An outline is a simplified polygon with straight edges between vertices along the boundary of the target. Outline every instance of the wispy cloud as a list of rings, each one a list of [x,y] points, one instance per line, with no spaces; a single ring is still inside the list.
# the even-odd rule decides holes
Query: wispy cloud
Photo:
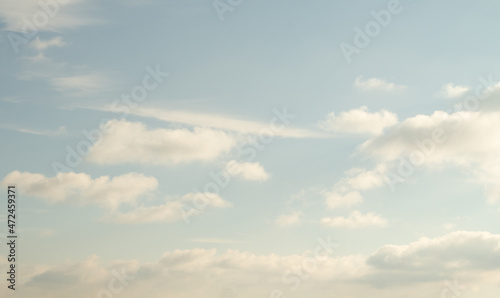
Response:
[[[281,227],[291,226],[300,225],[300,224],[302,220],[303,214],[301,211],[297,211],[289,214],[280,215],[275,221],[276,224]]]
[[[7,125],[2,125],[2,128],[16,131],[29,134],[45,136],[63,136],[68,134],[67,130],[65,126],[61,126],[56,130],[41,130],[33,129],[21,128],[17,128]]]
[[[200,202],[204,202],[206,207],[219,208],[227,208],[232,207],[232,203],[223,200],[218,194],[204,192],[206,193],[189,193],[178,199],[168,201],[161,205],[149,206],[142,205],[127,212],[113,212],[107,215],[103,219],[108,221],[125,224],[134,224],[160,222],[173,222],[182,220],[190,212],[186,208],[186,204],[192,203],[193,201]],[[199,215],[204,211],[195,211],[193,215]]]
[[[457,98],[462,96],[470,90],[469,87],[465,86],[455,85],[453,83],[449,83],[444,85],[443,85],[441,89],[436,95],[437,96],[441,98],[451,99],[452,98]]]
[[[78,27],[96,23],[97,21],[94,17],[86,14],[86,10],[82,9],[81,5],[89,5],[88,1],[79,0],[47,1],[51,5],[47,5],[45,1],[17,0],[4,0],[0,2],[0,17],[6,25],[6,30],[17,32],[22,32],[26,26],[36,26],[37,31],[47,31],[56,32],[64,29]],[[33,21],[36,16],[40,18],[43,18],[39,16],[45,16],[46,21]]]
[[[73,76],[69,76],[57,77],[49,79],[49,81],[55,90],[66,93],[74,95],[81,95],[100,92],[110,88],[111,81],[108,77],[102,74],[98,74],[90,74]]]
[[[47,40],[42,40],[38,37],[36,37],[30,44],[32,47],[36,49],[41,51],[47,49],[47,48],[56,46],[57,47],[61,47],[67,44],[63,41],[62,37],[55,37],[51,39]]]
[[[332,218],[330,217],[326,217],[321,219],[321,223],[326,226],[331,227],[356,228],[359,228],[373,226],[383,227],[387,225],[387,220],[375,214],[371,213],[362,214],[362,213],[358,211],[354,211],[347,217],[336,217]]]
[[[167,110],[159,108],[150,108],[141,106],[130,110],[131,114],[138,116],[157,119],[163,121],[198,126],[215,128],[242,133],[257,135],[265,129],[270,127],[270,123],[248,120],[244,120],[237,116],[233,117],[215,114],[202,113],[180,110]],[[321,132],[299,128],[294,128],[290,126],[278,131],[274,131],[275,136],[294,138],[323,138],[327,136]],[[106,106],[104,107],[94,107],[89,109],[106,111],[110,112],[123,113],[112,106]]]
[[[372,90],[381,91],[385,91],[387,92],[404,90],[407,87],[403,85],[398,85],[394,83],[387,82],[386,80],[378,78],[373,78],[365,79],[361,76],[359,76],[355,79],[354,86],[364,91],[374,91]]]

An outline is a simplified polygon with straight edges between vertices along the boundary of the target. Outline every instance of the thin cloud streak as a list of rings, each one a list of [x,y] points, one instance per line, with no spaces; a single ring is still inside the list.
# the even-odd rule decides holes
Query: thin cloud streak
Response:
[[[243,120],[233,117],[214,114],[201,113],[179,110],[169,110],[154,108],[139,107],[131,109],[129,113],[133,115],[148,118],[152,118],[164,121],[185,124],[195,126],[199,126],[215,128],[247,134],[252,134],[256,135],[262,132],[264,129],[269,128],[269,123],[247,120]],[[280,137],[295,138],[321,138],[332,137],[323,133],[306,129],[298,128],[286,127],[280,131],[275,131],[275,135]],[[91,109],[111,112],[115,112],[111,106],[96,108],[89,108]]]

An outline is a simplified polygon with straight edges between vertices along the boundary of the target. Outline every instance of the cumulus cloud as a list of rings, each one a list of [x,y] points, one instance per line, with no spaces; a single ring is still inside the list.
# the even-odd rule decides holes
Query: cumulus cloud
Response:
[[[382,164],[376,166],[373,170],[369,170],[360,168],[353,168],[347,171],[345,178],[339,182],[339,186],[346,187],[350,189],[362,190],[366,190],[378,187],[384,184],[384,174],[387,168]]]
[[[453,98],[457,98],[462,96],[470,90],[469,87],[465,86],[455,85],[453,83],[450,83],[443,85],[441,89],[436,95],[439,97],[448,99]]]
[[[438,111],[430,115],[418,115],[405,120],[383,135],[373,137],[360,146],[359,151],[364,154],[385,163],[396,162],[402,158],[414,167],[421,166],[433,167],[450,166],[464,168],[476,177],[477,182],[486,186],[486,194],[490,202],[494,202],[500,200],[500,190],[497,185],[500,178],[500,168],[496,165],[500,164],[500,157],[497,153],[500,149],[500,143],[496,140],[500,139],[500,133],[497,128],[500,124],[500,112],[496,111],[484,112],[477,112],[468,111],[449,113]]]
[[[343,178],[339,181],[330,189],[324,189],[319,192],[325,199],[326,207],[333,208],[339,208],[344,207],[348,208],[359,204],[363,202],[363,196],[360,191],[366,191],[380,186],[386,183],[385,174],[387,170],[387,166],[385,164],[381,163],[371,170],[359,168],[353,168],[345,172]]]
[[[385,129],[394,125],[398,122],[397,115],[386,110],[370,113],[365,105],[359,108],[341,112],[337,115],[333,112],[329,113],[324,121],[320,122],[318,126],[327,131],[336,132],[346,134],[368,134],[377,135],[382,133]]]
[[[420,165],[429,169],[458,168],[463,169],[473,177],[473,181],[484,186],[487,199],[491,203],[496,203],[500,201],[500,188],[497,182],[500,178],[500,158],[498,154],[500,147],[498,141],[500,135],[496,127],[500,126],[500,111],[498,103],[500,98],[499,83],[489,83],[484,80],[482,88],[476,88],[476,96],[469,96],[457,104],[455,112],[436,111],[429,115],[415,115],[393,125],[389,129],[371,137],[357,148],[357,153],[376,162],[376,166],[371,170],[354,168],[346,172],[344,178],[337,182],[331,190],[325,190],[321,193],[327,197],[333,193],[334,202],[339,201],[340,196],[356,191],[363,191],[386,185],[393,188],[396,183],[405,181]]]
[[[235,160],[230,160],[226,165],[226,171],[232,176],[241,177],[242,179],[249,180],[263,181],[267,180],[270,176],[261,165],[257,162],[239,162]]]
[[[402,85],[397,85],[393,83],[387,82],[386,80],[377,78],[373,78],[365,79],[361,76],[359,76],[355,79],[354,86],[364,91],[374,91],[372,90],[385,91],[387,92],[403,90],[407,87]]]
[[[287,291],[305,281],[295,273],[290,272],[298,267],[305,268],[303,264],[313,259],[314,251],[307,251],[302,254],[295,254],[282,256],[274,254],[260,255],[249,252],[234,250],[218,251],[214,249],[195,249],[176,250],[165,252],[156,262],[140,263],[136,260],[124,261],[116,261],[112,264],[101,263],[95,256],[81,262],[69,261],[65,264],[52,266],[32,277],[26,287],[26,291],[39,292],[43,289],[52,288],[59,283],[58,293],[39,297],[68,297],[66,291],[83,288],[79,293],[83,296],[98,297],[99,290],[104,289],[116,278],[117,274],[112,274],[113,270],[118,271],[122,280],[127,282],[124,290],[120,292],[120,296],[125,298],[138,297],[146,292],[150,298],[171,297],[211,297],[228,287],[234,288],[241,298],[258,297],[269,297],[272,289],[281,289]],[[316,263],[314,270],[302,271],[310,277],[306,282],[324,289],[333,281],[338,284],[363,274],[366,270],[365,257],[361,256],[334,257],[326,255],[324,249],[319,249],[322,256]],[[118,279],[116,286],[122,285]]]
[[[490,270],[500,268],[500,235],[492,234],[488,232],[478,232],[459,231],[435,238],[422,238],[408,245],[387,245],[381,248],[369,257],[368,264],[379,269],[390,270],[406,270],[409,272],[413,271],[428,270],[449,271],[458,268],[461,270]]]
[[[487,156],[492,157],[497,155],[490,150],[494,149],[499,133],[494,127],[500,123],[499,112],[488,113],[472,112],[458,112],[450,114],[442,111],[437,111],[430,115],[419,115],[408,118],[383,135],[376,136],[363,143],[359,149],[364,153],[385,160],[395,160],[402,155],[406,155],[416,150],[426,154],[425,162],[430,163],[465,162],[465,163],[482,160]]]
[[[115,177],[103,176],[93,179],[88,175],[84,173],[60,173],[53,177],[47,177],[41,174],[25,172],[13,171],[4,178],[1,183],[3,185],[17,185],[22,193],[32,196],[41,198],[51,203],[60,202],[64,202],[84,205],[87,204],[97,204],[110,209],[115,209],[122,204],[133,204],[140,198],[146,196],[157,188],[158,184],[157,180],[153,177],[148,177],[142,174],[134,173],[130,173]]]
[[[376,226],[383,227],[387,225],[387,220],[373,213],[369,213],[363,214],[358,211],[354,211],[347,217],[336,217],[332,218],[330,217],[325,217],[321,219],[321,223],[326,226],[331,227],[359,228],[363,227]]]
[[[210,129],[197,127],[192,130],[184,129],[148,129],[143,123],[137,122],[130,122],[123,120],[110,120],[106,125],[111,132],[106,134],[100,142],[96,142],[90,150],[87,157],[89,161],[99,164],[118,164],[125,163],[158,164],[166,165],[196,161],[209,161],[214,159],[223,153],[227,152],[236,145],[236,141],[234,137],[224,132]]]
[[[98,255],[93,255],[80,262],[73,262],[69,261],[65,263],[47,270],[34,276],[28,281],[27,286],[34,286],[47,284],[49,283],[62,282],[68,285],[81,283],[82,284],[93,284],[103,279],[109,275],[106,270],[100,266]]]
[[[207,207],[222,208],[229,208],[233,204],[224,200],[218,194],[212,193],[188,193],[178,200],[167,201],[165,204],[153,206],[146,206],[142,205],[128,212],[115,212],[110,214],[105,217],[106,220],[121,223],[133,224],[159,222],[173,222],[189,218],[194,215],[200,215]],[[193,205],[201,207],[199,209],[195,209],[189,206]]]
[[[376,293],[376,297],[400,297],[409,290],[421,289],[414,297],[434,294],[439,296],[445,280],[455,280],[458,276],[463,287],[462,297],[475,297],[477,293],[469,290],[481,286],[496,289],[498,285],[500,258],[500,235],[483,232],[460,231],[433,238],[423,238],[408,244],[382,246],[371,254],[339,256],[328,254],[320,247],[320,258],[315,258],[315,248],[299,254],[280,255],[274,254],[258,254],[236,250],[218,251],[214,249],[188,249],[167,251],[158,260],[151,262],[140,262],[136,260],[117,260],[102,264],[97,256],[91,256],[85,260],[77,262],[71,261],[35,270],[23,287],[23,291],[37,293],[39,297],[68,297],[69,291],[79,289],[82,296],[94,296],[118,276],[127,284],[120,296],[126,298],[137,297],[146,290],[149,297],[156,298],[168,296],[183,297],[213,297],[212,293],[219,293],[223,288],[231,287],[243,298],[256,297],[269,297],[274,288],[287,294],[298,290],[317,297],[330,297],[332,285],[342,297],[362,297]],[[45,291],[59,284],[57,293]]]
[[[287,214],[279,216],[275,221],[276,224],[281,227],[291,226],[298,225],[301,223],[301,219],[303,215],[304,214],[300,211],[295,211],[297,212],[292,212],[291,214]]]

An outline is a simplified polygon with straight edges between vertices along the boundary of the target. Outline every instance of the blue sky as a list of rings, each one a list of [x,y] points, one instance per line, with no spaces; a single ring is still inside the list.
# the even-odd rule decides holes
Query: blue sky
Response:
[[[343,297],[498,297],[500,256],[498,139],[500,80],[498,72],[497,1],[427,1],[251,1],[241,0],[199,1],[40,1],[3,1],[0,6],[0,132],[2,139],[0,176],[2,188],[15,184],[19,193],[20,274],[19,289],[24,297],[64,297],[77,292],[83,297],[136,297],[145,293],[150,297]],[[124,269],[131,278],[126,283],[115,275]],[[338,244],[328,251],[322,243]],[[121,287],[108,288],[117,279]],[[3,282],[0,292],[10,294]],[[0,216],[0,224],[7,225],[5,216]],[[0,268],[8,263],[1,257]],[[305,274],[293,273],[297,267]]]

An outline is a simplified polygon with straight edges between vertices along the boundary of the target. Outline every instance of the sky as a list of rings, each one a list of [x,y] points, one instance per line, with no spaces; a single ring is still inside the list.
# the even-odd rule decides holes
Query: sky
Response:
[[[17,271],[15,292],[8,288],[7,273],[0,280],[0,293],[9,297],[104,297],[199,298],[309,297],[330,298],[497,297],[500,293],[500,131],[500,81],[497,32],[499,3],[495,1],[446,1],[379,0],[371,1],[125,0],[119,1],[73,0],[3,0],[0,5],[0,186],[4,195],[0,207],[1,273],[9,269],[7,238],[7,186],[16,186]]]

